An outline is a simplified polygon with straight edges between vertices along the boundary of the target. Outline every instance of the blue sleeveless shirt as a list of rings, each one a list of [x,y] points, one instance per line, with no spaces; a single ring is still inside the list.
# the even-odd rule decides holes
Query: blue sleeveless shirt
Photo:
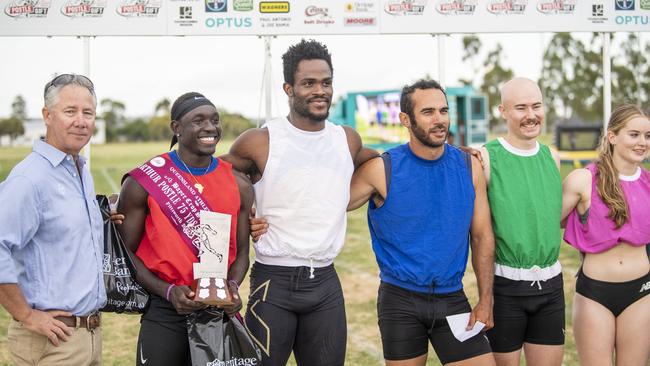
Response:
[[[465,153],[455,147],[445,144],[442,156],[436,160],[426,160],[416,156],[406,143],[388,151],[391,163],[390,176],[386,200],[378,209],[371,199],[368,210],[368,222],[373,248],[380,271],[380,277],[382,281],[411,291],[440,294],[454,292],[462,289],[462,278],[466,268],[469,246],[469,231],[473,212],[475,195],[469,162]]]

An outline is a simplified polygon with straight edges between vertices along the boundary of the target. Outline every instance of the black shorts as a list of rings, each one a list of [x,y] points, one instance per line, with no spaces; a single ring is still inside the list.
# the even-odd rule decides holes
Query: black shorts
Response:
[[[378,293],[377,308],[384,355],[385,360],[404,360],[418,357],[428,352],[428,342],[430,341],[438,357],[443,364],[460,361],[491,352],[490,346],[486,337],[481,333],[463,342],[458,341],[453,335],[445,317],[451,315],[470,312],[471,308],[463,290],[447,294],[429,295],[404,289],[381,281]]]
[[[606,307],[616,318],[630,305],[644,297],[650,293],[650,272],[643,276],[637,279],[629,281],[617,283],[601,281],[589,278],[583,272],[581,268],[577,275],[576,288],[576,292]]]
[[[336,366],[343,365],[345,361],[347,330],[343,295],[341,285],[333,265],[314,269],[314,278],[310,278],[310,267],[290,267],[266,265],[256,262],[252,266],[250,277],[251,288],[245,320],[245,324],[254,340],[262,351],[262,365],[267,366],[285,366],[292,351],[299,366]]]
[[[506,353],[521,349],[524,342],[533,344],[548,345],[563,345],[565,338],[565,308],[564,293],[562,288],[556,288],[552,292],[537,295],[525,296],[513,296],[494,293],[494,327],[487,332],[493,352]]]
[[[175,365],[180,366],[186,365],[191,366],[191,360],[186,322],[187,316],[178,314],[171,304],[166,300],[158,296],[150,294],[150,303],[145,313],[142,317],[137,347],[136,365],[141,366]]]

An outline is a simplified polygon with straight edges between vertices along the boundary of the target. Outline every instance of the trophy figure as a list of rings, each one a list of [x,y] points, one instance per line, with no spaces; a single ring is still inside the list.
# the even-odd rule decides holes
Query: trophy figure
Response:
[[[195,293],[194,301],[201,302],[215,306],[233,305],[233,299],[227,280],[231,215],[205,211],[200,211],[200,224],[195,226],[187,226],[183,229],[198,249],[199,262],[194,264],[193,270],[194,274],[194,280],[193,289]]]

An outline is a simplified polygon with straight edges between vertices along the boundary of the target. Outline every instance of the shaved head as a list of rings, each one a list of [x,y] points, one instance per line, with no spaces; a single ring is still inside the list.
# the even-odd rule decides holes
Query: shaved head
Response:
[[[542,97],[542,93],[538,85],[530,79],[521,77],[516,77],[506,82],[501,88],[500,93],[502,105],[509,105],[511,106],[516,103],[518,98],[523,94],[533,96],[537,96],[541,101]]]
[[[533,81],[527,78],[518,77],[510,80],[503,85],[501,89],[501,103],[499,106],[499,111],[506,122],[508,127],[508,136],[513,140],[533,142],[541,132],[540,125],[544,123],[545,117],[542,93],[538,85]]]

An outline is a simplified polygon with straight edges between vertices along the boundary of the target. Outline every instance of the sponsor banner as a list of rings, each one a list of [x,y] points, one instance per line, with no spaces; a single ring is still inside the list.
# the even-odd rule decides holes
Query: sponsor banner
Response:
[[[0,15],[0,36],[86,36],[155,35],[168,35],[166,5],[178,2],[165,0],[56,0],[14,0],[8,1],[0,0],[2,11]]]
[[[68,17],[80,18],[81,17],[99,17],[103,16],[106,5],[106,0],[71,0],[66,2],[62,5],[60,9],[62,14]]]
[[[245,12],[252,11],[254,8],[253,0],[234,0],[232,1],[233,5],[233,9],[234,11],[238,11]]]
[[[118,2],[116,9],[118,14],[124,17],[157,17],[162,6],[162,0],[125,0]]]
[[[521,15],[525,14],[528,4],[528,0],[491,0],[487,2],[487,10],[491,13],[498,15],[513,15],[511,14]]]
[[[305,17],[303,21],[305,25],[318,26],[322,26],[326,27],[331,26],[335,24],[335,20],[330,14],[330,9],[325,6],[310,5],[305,8],[304,13]]]
[[[635,0],[614,0],[615,4],[615,10],[618,11],[631,11],[635,10]]]
[[[218,13],[227,12],[227,8],[228,2],[227,0],[204,0],[205,2],[205,12],[210,13]]]
[[[650,0],[357,0],[293,0],[287,1],[269,0],[0,0],[0,36],[116,35],[269,35],[388,34],[431,34],[509,32],[551,32],[570,31],[585,32],[650,31]]]
[[[573,14],[575,9],[577,5],[578,0],[539,0],[537,6],[537,10],[542,13],[552,15],[563,14],[568,15]]]
[[[596,24],[600,25],[608,23],[608,18],[605,13],[605,4],[602,2],[591,3],[591,16],[587,17],[587,18],[592,24]]]
[[[273,33],[281,33],[285,34],[291,27],[293,18],[290,14],[291,8],[289,1],[260,1],[258,10],[259,12],[259,26],[268,32]]]
[[[20,0],[14,0],[7,3],[4,8],[4,13],[8,16],[15,19],[22,18],[46,18],[49,12],[51,3],[50,0],[34,0],[30,1]]]
[[[427,4],[427,0],[390,0],[386,2],[384,8],[385,12],[391,15],[398,16],[423,15]]]
[[[290,3],[287,1],[260,1],[259,6],[259,12],[263,14],[276,13],[290,13]]]
[[[620,26],[641,26],[647,28],[650,24],[650,15],[616,15],[614,19],[615,23]]]
[[[345,3],[345,11],[349,13],[376,13],[377,3],[374,1],[352,1]]]
[[[377,25],[377,18],[375,17],[345,17],[343,21],[344,25],[347,26],[373,26]]]
[[[477,8],[478,4],[478,0],[439,0],[436,5],[436,9],[440,14],[447,15],[473,15]]]
[[[177,18],[174,20],[174,24],[180,27],[193,27],[197,26],[198,22],[195,13],[196,11],[194,6],[188,4],[184,4],[186,5],[177,6],[178,10]]]
[[[640,9],[645,10],[650,10],[650,0],[640,0]]]

